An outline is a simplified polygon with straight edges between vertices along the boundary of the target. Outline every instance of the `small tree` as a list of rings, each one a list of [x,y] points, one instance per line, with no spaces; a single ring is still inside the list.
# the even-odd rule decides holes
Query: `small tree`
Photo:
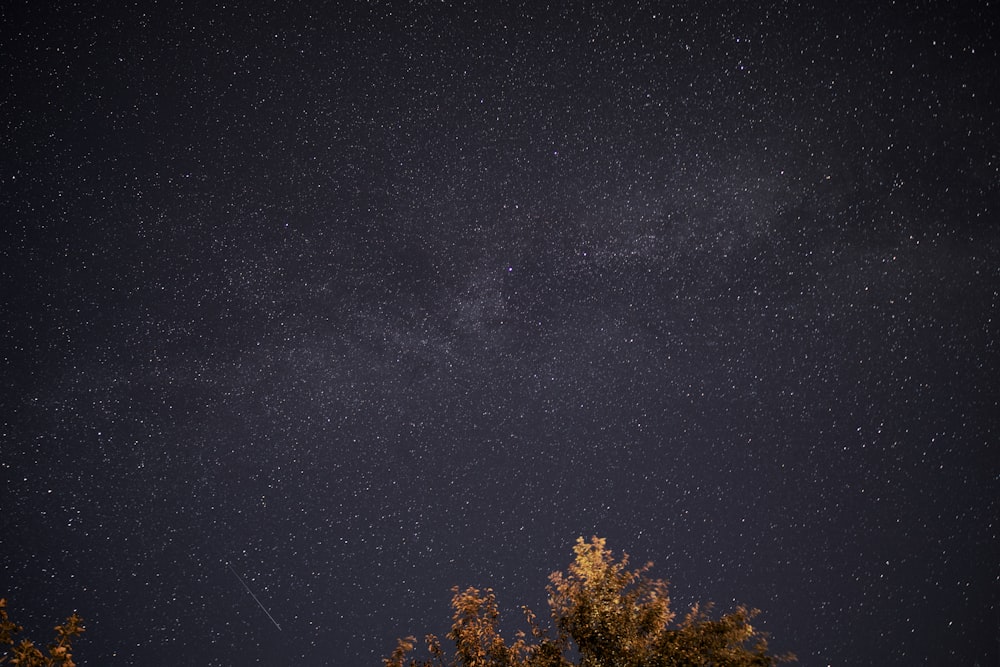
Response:
[[[10,649],[0,648],[4,652],[0,657],[0,664],[8,663],[20,667],[75,667],[76,663],[72,659],[72,641],[86,630],[82,625],[83,619],[75,614],[68,617],[65,624],[55,626],[56,635],[54,641],[48,648],[47,656],[31,641],[24,637],[16,644],[14,635],[23,631],[22,627],[10,620],[6,608],[6,600],[0,597],[0,646],[7,645]]]
[[[791,655],[776,656],[769,653],[766,635],[755,629],[749,621],[759,612],[742,606],[714,621],[710,616],[711,606],[693,606],[679,623],[670,608],[667,582],[646,576],[653,563],[630,571],[626,553],[617,562],[602,538],[593,537],[589,543],[579,537],[574,548],[574,559],[566,573],[553,572],[547,590],[553,629],[543,629],[530,609],[523,607],[531,637],[521,631],[514,642],[507,644],[498,631],[499,615],[494,591],[452,588],[452,628],[446,637],[455,643],[455,655],[447,656],[436,636],[428,635],[425,640],[431,657],[422,661],[406,658],[416,645],[414,636],[400,640],[390,657],[383,660],[385,667],[633,667],[769,667],[795,658]]]

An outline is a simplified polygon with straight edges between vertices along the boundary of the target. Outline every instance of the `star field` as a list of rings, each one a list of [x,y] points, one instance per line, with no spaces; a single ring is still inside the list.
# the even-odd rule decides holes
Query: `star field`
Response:
[[[543,613],[546,576],[569,563],[574,538],[596,534],[670,581],[677,609],[698,599],[759,607],[776,651],[795,651],[802,665],[988,665],[1000,659],[1000,485],[997,321],[1000,274],[997,22],[984,2],[945,8],[925,3],[552,3],[387,2],[254,4],[14,3],[4,9],[0,95],[0,596],[35,639],[75,609],[87,621],[76,659],[92,665],[380,664],[400,636],[447,631],[451,585],[493,587],[510,617],[523,602]]]

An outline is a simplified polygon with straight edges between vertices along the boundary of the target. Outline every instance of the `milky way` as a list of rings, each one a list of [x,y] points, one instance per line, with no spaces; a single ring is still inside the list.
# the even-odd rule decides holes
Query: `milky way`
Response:
[[[512,620],[523,602],[542,610],[547,574],[568,564],[576,536],[601,535],[669,581],[677,609],[696,600],[756,606],[777,650],[797,652],[803,665],[995,664],[999,609],[997,344],[1000,188],[996,24],[984,1],[946,11],[866,3],[743,3],[726,11],[693,3],[585,3],[542,9],[528,4],[370,3],[286,7],[197,5],[107,9],[31,3],[5,10],[0,161],[0,482],[0,596],[37,639],[74,609],[88,622],[75,656],[93,665],[380,664],[400,636],[446,631],[451,586],[493,587]]]

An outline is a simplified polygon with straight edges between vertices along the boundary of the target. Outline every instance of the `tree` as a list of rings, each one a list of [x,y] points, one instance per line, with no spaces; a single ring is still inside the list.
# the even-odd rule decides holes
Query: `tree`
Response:
[[[750,621],[760,612],[743,606],[714,620],[710,617],[711,607],[695,605],[678,621],[671,610],[667,582],[647,576],[652,563],[630,571],[627,553],[616,561],[603,538],[593,537],[588,543],[579,537],[574,548],[574,559],[566,573],[554,572],[547,587],[552,628],[543,628],[532,611],[522,606],[530,631],[520,632],[512,643],[505,642],[498,629],[499,613],[493,590],[452,588],[452,627],[447,636],[455,645],[454,655],[447,655],[435,635],[428,635],[425,640],[430,657],[421,661],[408,657],[418,644],[413,636],[400,639],[391,656],[382,660],[386,667],[768,667],[795,659],[793,655],[774,655],[769,652],[766,635],[752,626]]]
[[[76,663],[72,659],[72,641],[86,630],[82,624],[83,619],[75,614],[67,618],[65,624],[55,626],[56,635],[54,641],[48,648],[47,656],[34,643],[26,638],[22,638],[19,643],[15,643],[14,635],[23,631],[23,628],[10,620],[6,608],[6,600],[0,597],[0,646],[7,645],[11,648],[0,655],[0,664],[8,663],[20,667],[75,667]]]

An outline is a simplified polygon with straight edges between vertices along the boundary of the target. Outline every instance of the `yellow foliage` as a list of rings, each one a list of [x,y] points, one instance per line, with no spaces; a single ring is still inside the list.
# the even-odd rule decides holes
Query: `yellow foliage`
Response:
[[[76,663],[72,659],[71,647],[73,640],[85,631],[80,617],[74,614],[67,618],[66,623],[55,627],[56,635],[54,643],[49,646],[47,656],[31,641],[25,638],[18,643],[14,642],[14,635],[23,631],[22,627],[10,621],[6,608],[6,599],[0,599],[0,644],[12,647],[0,657],[0,664],[8,662],[19,667],[75,667]]]
[[[742,606],[718,619],[710,618],[711,605],[692,607],[678,624],[671,609],[667,581],[647,577],[651,564],[630,571],[627,553],[616,560],[603,539],[594,536],[589,542],[579,538],[573,548],[574,558],[566,573],[553,572],[547,590],[553,629],[542,628],[532,610],[522,607],[531,633],[519,632],[509,645],[498,631],[499,611],[493,590],[452,588],[452,628],[447,637],[456,645],[453,657],[446,656],[437,638],[430,634],[426,639],[430,660],[405,660],[416,644],[413,636],[400,640],[390,658],[383,660],[385,667],[571,667],[695,667],[703,664],[724,667],[769,667],[795,658],[791,655],[776,656],[769,653],[766,637],[748,622],[759,612]]]

